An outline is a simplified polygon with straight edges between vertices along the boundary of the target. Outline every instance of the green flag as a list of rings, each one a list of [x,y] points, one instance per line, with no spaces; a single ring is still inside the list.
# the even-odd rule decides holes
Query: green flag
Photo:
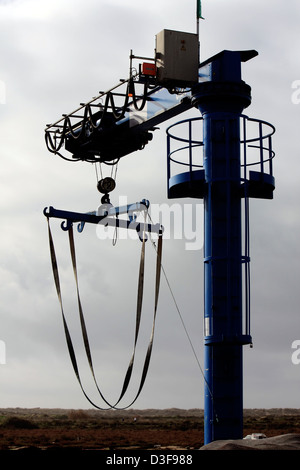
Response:
[[[197,18],[205,19],[202,17],[202,13],[201,0],[197,0]]]

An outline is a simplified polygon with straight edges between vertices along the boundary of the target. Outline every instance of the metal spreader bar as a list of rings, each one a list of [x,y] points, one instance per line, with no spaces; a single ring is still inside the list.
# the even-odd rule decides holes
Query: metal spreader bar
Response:
[[[84,213],[74,212],[56,209],[51,206],[49,208],[45,208],[43,212],[47,218],[55,218],[64,219],[61,225],[62,230],[66,231],[69,230],[73,223],[79,223],[78,227],[78,231],[82,233],[85,223],[100,224],[105,226],[109,226],[134,230],[138,233],[140,239],[143,240],[143,232],[162,234],[164,229],[160,223],[154,224],[138,222],[132,213],[147,209],[149,206],[149,201],[144,200],[140,202],[121,207],[110,207],[106,210],[101,205],[98,211]],[[118,218],[118,214],[129,213],[129,219],[127,220]],[[116,217],[110,217],[110,215],[116,215]]]

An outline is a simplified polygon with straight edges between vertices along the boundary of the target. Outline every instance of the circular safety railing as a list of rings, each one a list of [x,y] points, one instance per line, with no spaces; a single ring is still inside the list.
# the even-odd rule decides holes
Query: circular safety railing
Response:
[[[175,168],[178,164],[179,165],[178,169],[182,171],[182,166],[188,167],[189,172],[203,167],[203,129],[202,124],[203,118],[201,117],[194,118],[183,120],[168,127],[166,131],[167,135],[167,146],[168,168],[168,180],[177,172]],[[197,138],[194,137],[197,131]]]
[[[275,155],[272,146],[272,137],[275,132],[275,128],[272,124],[258,119],[250,118],[245,115],[240,115],[240,122],[241,170],[241,180],[242,184],[256,180],[261,182],[263,181],[271,183],[273,179],[273,159]],[[193,173],[198,170],[203,168],[203,151],[204,147],[203,130],[203,117],[198,117],[180,121],[168,127],[166,131],[167,135],[167,169],[168,181],[178,174],[185,172],[186,175],[190,174],[191,180],[193,179]]]

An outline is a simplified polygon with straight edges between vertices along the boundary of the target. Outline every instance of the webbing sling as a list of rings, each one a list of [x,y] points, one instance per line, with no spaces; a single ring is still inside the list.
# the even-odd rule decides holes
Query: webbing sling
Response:
[[[105,399],[98,385],[95,375],[90,347],[80,298],[77,272],[75,248],[73,232],[73,226],[69,230],[69,240],[72,263],[76,286],[78,306],[82,334],[87,358],[96,387],[102,399],[110,408],[123,409],[129,408],[136,401],[142,390],[148,371],[152,351],[159,293],[161,268],[162,248],[162,234],[159,234],[157,249],[155,291],[154,312],[152,329],[149,343],[146,354],[140,383],[138,391],[135,397],[131,403],[125,407],[117,407],[117,406],[126,393],[132,373],[140,324],[143,298],[144,277],[145,255],[145,236],[143,236],[140,261],[136,316],[136,326],[133,353],[128,366],[120,396],[116,403],[112,405]],[[80,376],[74,348],[64,312],[60,284],[57,261],[55,251],[53,239],[50,227],[49,218],[47,218],[48,226],[49,242],[52,267],[56,289],[61,309],[66,340],[70,357],[74,371],[82,391],[84,395],[87,399],[95,408],[103,410],[108,408],[101,408],[92,401],[87,394],[83,386]]]

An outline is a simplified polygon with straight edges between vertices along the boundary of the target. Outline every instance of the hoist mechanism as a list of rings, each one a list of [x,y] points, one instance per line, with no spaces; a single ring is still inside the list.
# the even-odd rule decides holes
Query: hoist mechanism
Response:
[[[164,88],[158,86],[152,87],[147,80],[144,87],[143,95],[130,99],[129,96],[141,79],[139,74],[138,76],[124,81],[113,89],[102,93],[96,98],[73,112],[65,116],[54,124],[47,126],[45,133],[46,144],[49,151],[71,161],[103,162],[108,163],[118,160],[122,157],[138,150],[142,150],[152,139],[157,125],[191,108],[190,96],[179,97],[171,94]],[[118,107],[114,101],[123,99],[123,104]],[[71,158],[66,156],[66,152],[71,153]],[[117,89],[125,87],[125,92]]]
[[[59,120],[46,126],[45,133],[46,144],[49,151],[69,161],[103,162],[109,164],[117,161],[122,157],[138,150],[142,150],[153,138],[153,133],[159,124],[192,108],[190,87],[198,82],[198,40],[196,34],[168,30],[164,30],[156,36],[156,46],[154,58],[135,56],[131,50],[130,57],[129,78],[120,80],[119,84],[104,92],[100,92],[87,103],[81,103],[79,107],[69,114],[63,114]],[[136,68],[132,62],[136,60],[143,60]]]

